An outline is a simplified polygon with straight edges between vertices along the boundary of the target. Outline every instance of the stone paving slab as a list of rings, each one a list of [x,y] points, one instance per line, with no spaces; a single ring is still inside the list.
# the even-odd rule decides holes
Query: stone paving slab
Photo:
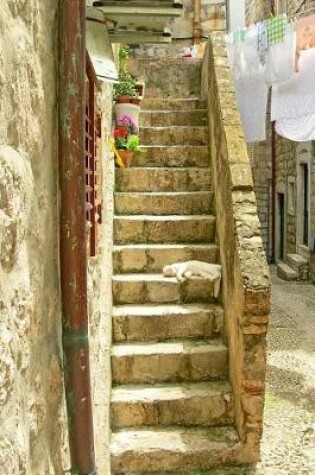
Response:
[[[115,170],[116,178],[116,191],[125,192],[151,192],[194,191],[213,191],[212,178],[212,173],[210,169],[198,168],[152,168],[147,167],[143,168],[119,168]]]
[[[231,385],[225,381],[214,381],[201,383],[189,383],[147,386],[143,385],[133,386],[129,385],[116,387],[112,390],[111,405],[111,419],[113,428],[143,426],[170,426],[174,425],[189,426],[199,426],[227,425],[232,424],[234,413],[234,399]]]
[[[115,306],[113,309],[113,337],[115,342],[134,341],[164,341],[172,339],[195,339],[210,338],[220,335],[223,325],[223,308],[219,305],[195,304],[173,305],[131,305]]]
[[[157,474],[156,467],[160,467],[159,475],[162,470],[174,470],[181,469],[184,465],[188,469],[205,469],[214,467],[224,461],[232,461],[235,457],[235,450],[239,440],[235,431],[231,428],[210,428],[206,430],[169,428],[169,429],[150,429],[141,430],[131,429],[113,433],[112,438],[111,451],[112,469],[113,473],[125,473],[126,468],[131,473],[141,473],[145,471]]]
[[[211,340],[196,342],[189,341],[158,343],[133,343],[115,344],[112,349],[112,370],[113,380],[115,384],[128,384],[168,382],[175,381],[202,381],[214,379],[226,379],[228,363],[227,358],[227,347],[223,344],[221,340]]]
[[[160,244],[131,244],[114,246],[113,253],[113,263],[114,273],[137,273],[135,272],[161,273],[164,266],[177,262],[183,262],[191,260],[198,260],[213,263],[218,263],[219,251],[217,244],[210,243],[208,244],[170,244],[166,245]]]

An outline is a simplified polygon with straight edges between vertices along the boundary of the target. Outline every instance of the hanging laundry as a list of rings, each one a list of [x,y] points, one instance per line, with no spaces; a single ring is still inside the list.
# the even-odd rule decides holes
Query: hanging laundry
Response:
[[[257,45],[258,39],[258,30],[257,25],[253,25],[247,29],[246,34],[237,37],[229,35],[227,39],[228,59],[232,71],[237,101],[247,142],[261,141],[266,139],[266,114],[268,90],[265,80],[264,73],[264,68],[259,61]]]
[[[315,47],[315,15],[311,15],[311,16],[299,19],[296,23],[296,33],[297,37],[296,46],[296,71],[298,71],[298,64],[300,56],[302,51],[308,49]]]
[[[274,83],[283,82],[289,80],[293,76],[294,72],[295,41],[295,32],[293,24],[288,24],[285,28],[285,33],[282,42],[274,43],[270,45],[266,55],[266,82],[270,85]]]
[[[286,14],[282,14],[267,20],[267,32],[268,44],[270,45],[280,43],[283,41],[285,34],[285,29],[288,22]]]
[[[299,72],[294,74],[293,78],[286,82],[277,84],[272,86],[271,119],[276,121],[276,129],[279,134],[286,138],[296,141],[300,141],[315,140],[315,129],[314,125],[315,107],[315,47],[301,51],[299,62]]]
[[[267,29],[267,25],[266,21],[262,21],[257,24],[257,44],[258,56],[260,64],[264,66],[265,64],[266,59],[266,55],[268,51],[268,46]]]
[[[266,140],[266,115],[268,94],[268,90],[263,76],[249,77],[238,78],[234,81],[236,96],[244,129],[245,137],[247,142],[251,143],[253,142]]]

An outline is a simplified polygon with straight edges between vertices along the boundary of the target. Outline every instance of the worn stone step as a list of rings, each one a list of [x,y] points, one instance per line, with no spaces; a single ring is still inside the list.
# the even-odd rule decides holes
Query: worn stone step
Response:
[[[239,437],[233,428],[221,427],[204,429],[171,427],[167,428],[151,428],[142,429],[132,428],[112,433],[110,449],[112,469],[112,474],[145,474],[154,473],[158,475],[165,472],[173,471],[177,473],[181,470],[206,470],[225,464],[235,463],[239,457]]]
[[[132,167],[202,167],[202,168],[210,166],[209,148],[205,145],[175,145],[173,144],[168,146],[162,145],[159,146],[150,144],[144,148],[145,153],[137,153],[134,157],[132,163]]]
[[[141,102],[141,111],[152,110],[160,110],[164,111],[166,110],[175,111],[203,109],[207,109],[207,102],[196,97],[192,98],[179,99],[167,98],[146,98]]]
[[[306,259],[302,256],[298,254],[287,254],[286,257],[286,263],[297,273],[299,281],[300,280],[308,280],[309,276],[309,264],[307,259]]]
[[[115,177],[116,191],[121,192],[125,192],[129,191],[134,192],[151,192],[163,191],[168,192],[179,191],[209,191],[213,189],[212,176],[211,168],[151,168],[119,168],[115,170]]]
[[[190,341],[154,343],[132,343],[114,344],[112,348],[112,375],[114,384],[128,384],[168,382],[177,381],[202,381],[216,379],[226,379],[228,366],[228,354],[227,347],[223,344],[221,340],[211,340],[209,341]]]
[[[145,111],[141,112],[139,121],[141,126],[146,127],[159,127],[182,126],[198,126],[202,125],[207,126],[208,122],[207,109],[201,110],[192,110],[170,111],[157,110]]]
[[[284,280],[289,281],[293,281],[298,279],[298,273],[293,269],[289,266],[283,262],[279,262],[277,265],[277,275]]]
[[[130,215],[195,215],[209,214],[213,213],[213,192],[203,191],[199,192],[116,192],[114,198],[115,214]]]
[[[113,307],[113,338],[114,342],[135,341],[141,342],[156,341],[154,342],[179,339],[190,339],[213,338],[219,335],[223,326],[223,310],[222,306],[213,304],[185,304],[169,305],[126,305]]]
[[[189,279],[183,282],[178,282],[176,278],[170,277],[165,277],[161,274],[121,274],[113,276],[112,282],[114,303],[122,305],[125,304],[137,304],[152,303],[154,304],[167,303],[213,302],[214,298],[214,282],[212,281],[198,278],[194,279]]]
[[[112,390],[111,401],[111,422],[114,429],[125,427],[148,426],[194,426],[198,425],[202,426],[225,425],[232,424],[234,413],[234,401],[232,389],[229,383],[225,381],[211,381],[213,382],[171,384],[161,385],[139,385],[133,386],[129,385],[116,387]]]
[[[115,244],[121,244],[132,243],[136,244],[145,243],[205,243],[214,241],[216,220],[214,216],[114,216],[114,240]]]
[[[198,145],[208,145],[208,138],[209,134],[208,127],[204,126],[174,126],[172,127],[140,127],[139,131],[141,143],[144,145]]]
[[[132,244],[118,246],[114,246],[113,253],[113,261],[114,273],[154,272],[158,273],[162,272],[164,266],[170,264],[177,262],[184,262],[190,260],[198,260],[213,263],[217,263],[218,259],[219,251],[217,244],[170,244],[166,245],[150,244],[140,244],[136,245]]]

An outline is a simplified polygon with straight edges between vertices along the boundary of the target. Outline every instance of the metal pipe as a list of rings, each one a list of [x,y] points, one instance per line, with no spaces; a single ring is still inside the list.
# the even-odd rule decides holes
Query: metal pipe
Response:
[[[63,327],[63,339],[65,386],[69,428],[69,443],[71,462],[71,475],[95,475],[95,464],[89,358],[88,329],[86,245],[85,177],[85,62],[86,58],[85,41],[85,0],[60,0],[59,57],[59,77],[58,100],[60,193],[60,257]]]
[[[201,0],[195,0],[195,4],[194,21],[194,35],[193,33],[194,39],[194,43],[198,45],[201,41],[202,30],[201,23]]]
[[[271,208],[272,222],[271,227],[272,225],[271,232],[271,263],[275,263],[276,259],[276,139],[275,122],[272,122],[271,125]]]

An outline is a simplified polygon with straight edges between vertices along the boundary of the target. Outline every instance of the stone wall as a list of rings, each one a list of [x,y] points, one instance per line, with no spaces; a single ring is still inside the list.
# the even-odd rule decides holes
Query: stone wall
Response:
[[[111,133],[112,103],[112,85],[104,83],[98,97],[98,101],[102,116],[102,139],[98,146],[102,169],[102,197],[103,201],[102,212],[102,224],[99,230],[99,243],[96,257],[90,258],[88,275],[89,297],[90,335],[92,387],[94,406],[94,424],[96,459],[98,474],[110,474],[109,457],[109,406],[111,386],[111,378],[110,359],[112,335],[112,254],[113,232],[113,221],[114,207],[113,202],[114,180],[114,164],[113,153],[109,150],[108,139]]]
[[[64,416],[62,409],[63,391],[62,379],[61,322],[58,264],[57,152],[56,93],[57,2],[53,0],[2,0],[0,12],[0,245],[1,251],[0,270],[0,472],[4,475],[30,474],[35,475],[62,474],[62,431]]]
[[[224,0],[183,0],[184,9],[183,16],[173,22],[171,26],[172,30],[172,34],[174,38],[193,38],[195,15],[195,5],[197,1],[200,1],[200,8],[201,32],[202,36],[206,37],[213,31],[226,31],[226,1]]]
[[[251,170],[233,86],[233,82],[227,62],[225,46],[222,35],[213,35],[215,57],[211,43],[209,43],[203,70],[203,90],[209,104],[209,122],[212,166],[213,170],[217,219],[217,232],[223,276],[223,303],[225,314],[225,322],[229,351],[230,380],[234,390],[236,414],[236,424],[243,443],[240,460],[248,463],[257,461],[259,452],[259,442],[262,430],[265,381],[266,336],[270,307],[270,292],[269,273],[262,244]]]

